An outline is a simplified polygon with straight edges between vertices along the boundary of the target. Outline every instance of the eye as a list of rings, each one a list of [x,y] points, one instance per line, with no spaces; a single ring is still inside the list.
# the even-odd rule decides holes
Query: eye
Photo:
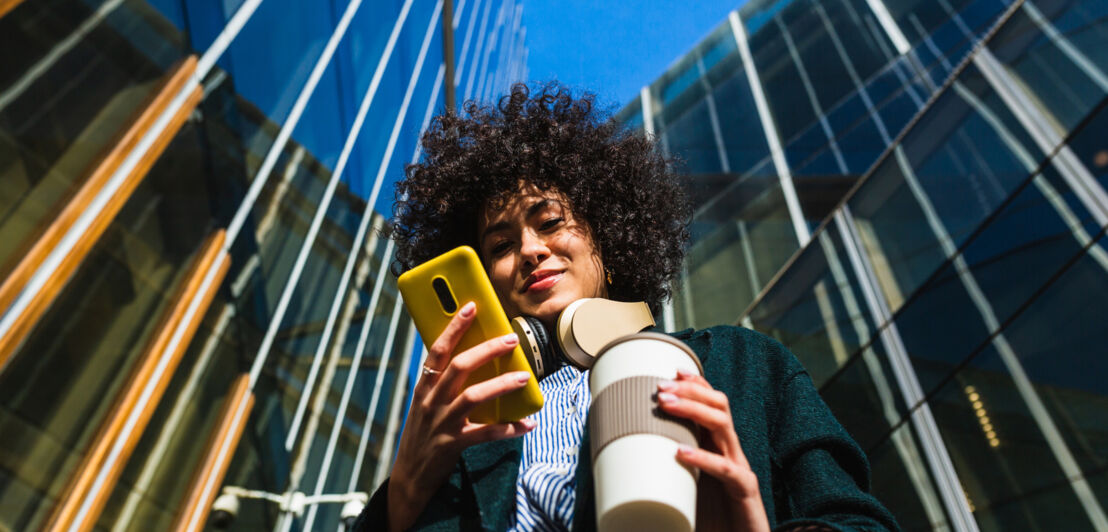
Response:
[[[498,242],[493,245],[490,251],[490,255],[494,256],[498,256],[508,251],[511,247],[511,241],[503,240]]]
[[[545,231],[553,228],[560,224],[564,219],[560,217],[555,217],[543,221],[540,225],[539,229]]]

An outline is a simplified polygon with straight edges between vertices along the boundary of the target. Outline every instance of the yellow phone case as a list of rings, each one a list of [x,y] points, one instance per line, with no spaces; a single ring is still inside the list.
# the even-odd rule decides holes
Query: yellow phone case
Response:
[[[449,251],[418,266],[399,276],[398,285],[406,307],[426,345],[430,347],[460,308],[470,301],[475,302],[477,314],[471,326],[461,339],[451,356],[458,354],[487,340],[514,332],[476,253],[470,246],[462,246]],[[469,415],[471,422],[492,423],[517,421],[539,410],[543,404],[543,397],[533,373],[531,379],[525,387],[477,406]],[[517,346],[511,354],[491,361],[473,372],[465,382],[466,388],[507,372],[531,370],[521,347]],[[436,279],[441,291],[444,282],[454,300],[453,309],[444,308],[434,284]]]

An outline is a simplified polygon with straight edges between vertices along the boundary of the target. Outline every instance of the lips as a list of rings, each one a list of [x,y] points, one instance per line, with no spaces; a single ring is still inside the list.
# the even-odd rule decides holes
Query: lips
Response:
[[[546,290],[554,286],[563,276],[564,271],[554,270],[544,270],[534,272],[528,277],[522,288],[522,292],[538,292]]]

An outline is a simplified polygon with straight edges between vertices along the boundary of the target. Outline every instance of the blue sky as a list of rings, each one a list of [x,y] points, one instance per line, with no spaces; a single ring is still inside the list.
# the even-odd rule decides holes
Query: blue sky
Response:
[[[597,93],[603,102],[621,107],[630,102],[644,85],[659,77],[672,62],[690,49],[726,18],[728,12],[743,4],[746,0],[559,0],[524,2],[523,23],[527,30],[526,43],[529,50],[528,64],[530,79],[535,80],[556,79],[577,89],[587,89]]]

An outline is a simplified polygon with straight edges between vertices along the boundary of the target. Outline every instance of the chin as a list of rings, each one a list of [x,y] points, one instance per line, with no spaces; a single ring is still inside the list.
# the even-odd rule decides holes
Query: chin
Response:
[[[523,310],[523,314],[534,317],[548,324],[553,325],[561,311],[567,307],[573,302],[581,298],[576,296],[563,295],[555,296],[533,305],[527,305],[525,310]]]

